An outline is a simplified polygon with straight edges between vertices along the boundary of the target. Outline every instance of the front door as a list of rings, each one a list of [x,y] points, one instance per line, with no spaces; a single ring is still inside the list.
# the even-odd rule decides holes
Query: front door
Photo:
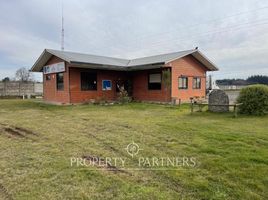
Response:
[[[122,91],[122,89],[126,91],[127,91],[129,97],[130,96],[131,98],[132,94],[132,84],[131,80],[117,80],[116,83],[116,92],[119,93],[121,89]]]

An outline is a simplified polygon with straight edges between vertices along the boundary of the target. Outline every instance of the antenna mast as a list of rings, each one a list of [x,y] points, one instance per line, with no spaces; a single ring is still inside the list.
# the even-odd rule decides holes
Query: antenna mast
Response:
[[[61,26],[61,50],[64,51],[64,24],[63,9],[63,0],[62,2],[62,19],[61,23],[62,21]]]

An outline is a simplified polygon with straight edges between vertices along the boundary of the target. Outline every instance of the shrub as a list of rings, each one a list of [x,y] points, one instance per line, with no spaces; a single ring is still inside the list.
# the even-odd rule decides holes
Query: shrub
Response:
[[[268,86],[262,85],[253,85],[242,89],[238,98],[237,102],[242,104],[239,108],[240,113],[252,115],[261,115],[266,114],[264,113],[268,111]]]
[[[123,104],[125,103],[129,103],[131,100],[132,99],[128,96],[128,92],[123,88],[125,87],[118,87],[119,91],[120,91],[119,94],[118,101]]]

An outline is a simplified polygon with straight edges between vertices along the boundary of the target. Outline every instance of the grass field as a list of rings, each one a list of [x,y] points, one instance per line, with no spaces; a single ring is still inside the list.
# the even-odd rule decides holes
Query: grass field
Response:
[[[12,100],[0,100],[0,198],[13,199],[166,199],[268,199],[268,116],[258,117],[239,116],[238,118],[233,118],[231,113],[223,114],[216,114],[207,112],[190,114],[189,105],[184,105],[179,108],[160,105],[132,103],[127,105],[102,106],[98,105],[62,106],[48,105],[32,101]],[[70,161],[71,157],[80,157],[93,155],[100,157],[126,157],[130,159],[129,165],[136,167],[137,157],[131,158],[125,150],[126,146],[133,141],[142,149],[137,156],[147,157],[173,157],[180,156],[195,157],[197,162],[196,167],[182,167],[171,170],[110,170],[106,167],[86,166],[71,166]]]

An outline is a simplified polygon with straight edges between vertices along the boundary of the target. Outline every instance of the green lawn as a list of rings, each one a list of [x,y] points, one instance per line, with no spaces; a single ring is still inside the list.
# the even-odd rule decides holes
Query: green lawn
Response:
[[[173,107],[161,105],[134,103],[123,105],[102,106],[98,105],[62,106],[48,105],[32,101],[14,100],[0,100],[0,198],[26,199],[166,199],[268,199],[268,116],[258,117],[239,116],[238,118],[233,118],[231,113],[223,114],[216,114],[207,112],[190,114],[189,106]],[[164,170],[136,170],[138,157],[172,157],[183,156],[196,158],[197,163],[196,167],[175,167],[169,167]],[[105,167],[83,166],[71,166],[70,160],[73,156],[78,158],[91,155],[102,157],[125,157],[129,159],[128,169],[120,171],[112,171]],[[139,145],[142,150],[133,158],[127,154],[125,147],[133,141]]]

